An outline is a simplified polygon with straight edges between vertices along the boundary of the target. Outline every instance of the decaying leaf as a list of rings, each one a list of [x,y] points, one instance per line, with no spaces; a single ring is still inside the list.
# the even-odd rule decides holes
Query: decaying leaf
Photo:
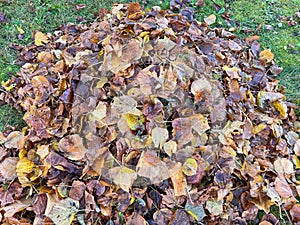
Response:
[[[59,143],[59,147],[62,152],[66,153],[67,157],[72,160],[80,160],[84,157],[87,150],[86,149],[83,144],[82,138],[77,134],[73,134],[75,135],[70,135],[61,139]]]
[[[276,176],[275,183],[275,188],[279,195],[284,198],[286,199],[290,197],[293,197],[293,194],[291,189],[285,178],[282,174],[279,174],[277,178]]]
[[[200,221],[206,216],[207,216],[204,210],[204,207],[201,205],[197,206],[191,205],[187,203],[185,206],[185,210],[194,218],[198,221]]]
[[[48,199],[47,203],[47,207],[45,211],[45,215],[53,221],[55,225],[70,225],[74,219],[76,213],[78,212],[79,208],[79,202],[70,198],[68,198],[60,200],[54,196],[47,194]]]
[[[188,176],[192,176],[196,174],[198,169],[198,165],[197,161],[193,158],[187,158],[182,167],[182,170],[184,174]]]
[[[16,168],[17,162],[20,160],[16,157],[7,157],[9,158],[5,158],[0,164],[0,173],[4,179],[8,181],[11,180],[15,179],[17,175],[16,172]]]
[[[129,190],[132,186],[134,182],[137,178],[137,173],[133,170],[129,168],[125,167],[117,167],[110,169],[109,172],[112,178],[114,183],[123,189],[124,191],[129,192]]]
[[[218,201],[217,201],[213,199],[209,200],[207,200],[206,203],[206,209],[211,213],[216,216],[221,214],[222,212],[223,214],[223,199],[222,199]]]
[[[18,62],[22,65],[21,70],[8,80],[2,82],[1,101],[24,111],[25,128],[18,132],[16,127],[8,126],[6,131],[0,134],[0,191],[0,219],[3,223],[20,224],[74,224],[94,224],[100,221],[104,224],[166,224],[179,225],[195,223],[210,224],[243,224],[256,219],[259,209],[269,213],[272,205],[282,205],[295,223],[299,222],[298,204],[294,196],[300,193],[299,182],[296,178],[300,167],[299,122],[293,105],[287,102],[275,78],[282,70],[273,60],[274,54],[269,50],[261,51],[257,35],[240,41],[232,32],[237,28],[226,29],[217,27],[211,29],[217,18],[213,14],[204,19],[204,23],[197,22],[189,1],[172,0],[170,4],[171,10],[165,11],[156,6],[146,12],[139,3],[113,4],[111,12],[100,8],[93,23],[64,24],[52,33],[44,34],[38,31],[34,31],[34,43],[27,46],[11,45],[20,52]],[[232,22],[226,9],[214,2],[215,9],[228,23]],[[261,223],[279,223],[270,213],[262,218]],[[205,1],[197,1],[198,6],[203,7]],[[76,9],[84,8],[84,4],[75,5]]]
[[[156,128],[152,129],[152,138],[154,145],[156,148],[159,147],[161,148],[166,142],[169,136],[168,130],[166,128],[154,127]]]

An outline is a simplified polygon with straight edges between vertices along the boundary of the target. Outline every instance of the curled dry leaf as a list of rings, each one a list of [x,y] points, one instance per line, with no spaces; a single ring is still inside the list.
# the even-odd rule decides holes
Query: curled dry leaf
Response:
[[[26,139],[23,133],[19,131],[13,131],[15,132],[11,132],[7,137],[5,143],[4,141],[4,146],[7,148],[12,148],[21,149],[24,145]]]

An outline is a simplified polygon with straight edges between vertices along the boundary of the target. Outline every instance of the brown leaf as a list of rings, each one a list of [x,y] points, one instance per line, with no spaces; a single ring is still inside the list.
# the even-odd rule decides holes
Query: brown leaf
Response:
[[[292,190],[291,189],[285,178],[282,174],[280,174],[276,177],[275,182],[275,188],[279,195],[284,198],[288,198],[293,196]]]
[[[203,8],[205,5],[204,0],[197,0],[196,5],[197,6],[201,8]]]
[[[174,194],[175,196],[179,196],[186,195],[187,191],[187,183],[184,175],[182,171],[182,168],[180,163],[177,163],[170,169],[171,179],[174,189]]]
[[[300,204],[295,204],[290,211],[289,211],[293,221],[300,221]]]
[[[69,193],[69,197],[73,199],[78,201],[83,197],[86,187],[86,186],[83,182],[79,181],[74,181],[72,184],[72,186]]]
[[[84,157],[87,150],[84,146],[83,143],[82,138],[77,134],[73,134],[75,135],[70,135],[65,137],[60,140],[59,145],[60,150],[66,154],[69,159],[74,160],[80,160]]]
[[[137,173],[133,170],[129,168],[125,167],[115,167],[111,169],[110,168],[109,172],[112,179],[115,184],[124,190],[124,191],[129,192],[129,190],[132,186],[134,182],[137,178]]]
[[[86,4],[75,4],[75,8],[78,12],[78,10],[86,8]]]
[[[145,151],[142,153],[137,165],[137,174],[140,176],[146,177],[146,178],[150,179],[151,183],[159,183],[163,181],[164,180],[169,178],[168,168],[166,167],[165,163],[160,160],[157,155],[155,151],[151,150],[147,150],[149,151]]]
[[[178,209],[175,214],[173,218],[170,223],[170,225],[188,225],[190,224],[190,220],[188,215],[184,210]]]
[[[4,144],[5,147],[8,148],[12,148],[21,149],[24,145],[26,139],[23,133],[19,131],[16,131],[12,132],[8,135]]]
[[[134,212],[132,216],[131,216],[126,224],[131,225],[147,225],[147,223],[145,219],[140,215],[135,213]]]

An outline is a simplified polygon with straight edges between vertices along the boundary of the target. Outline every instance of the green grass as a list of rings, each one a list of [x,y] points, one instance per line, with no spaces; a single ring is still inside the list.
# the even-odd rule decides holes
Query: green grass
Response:
[[[295,13],[300,10],[300,0],[263,0],[226,0],[216,0],[215,2],[228,11],[231,16],[232,21],[231,26],[227,24],[225,20],[221,16],[217,14],[212,1],[206,1],[206,5],[203,9],[199,9],[197,13],[197,18],[201,21],[210,14],[214,14],[218,17],[215,26],[231,28],[237,27],[236,35],[240,38],[244,38],[251,35],[256,35],[260,36],[261,49],[270,49],[275,55],[275,60],[279,66],[283,67],[283,71],[278,77],[281,86],[285,87],[285,93],[288,100],[293,102],[299,106],[300,104],[300,86],[299,82],[300,76],[300,19],[296,17]],[[288,21],[291,16],[298,24],[295,26],[288,25]],[[266,29],[266,25],[272,26],[275,30],[270,30]],[[234,21],[238,21],[238,25],[234,22]]]
[[[300,93],[299,89],[300,67],[300,54],[294,54],[300,51],[300,20],[295,18],[295,12],[300,10],[300,0],[267,0],[263,1],[259,0],[215,0],[215,2],[228,11],[231,15],[232,21],[238,21],[239,25],[236,33],[238,37],[242,38],[254,34],[259,35],[261,44],[263,49],[270,48],[275,55],[275,60],[284,70],[278,78],[280,79],[280,84],[286,87],[286,93],[288,100],[300,105]],[[119,2],[123,3],[130,2],[129,0],[121,0],[117,1],[109,0],[100,0],[96,1],[88,0],[56,0],[52,1],[48,0],[38,0],[34,1],[20,0],[0,0],[0,13],[5,14],[8,21],[7,23],[0,23],[0,81],[8,79],[19,70],[19,66],[15,64],[17,57],[17,52],[8,47],[12,43],[16,43],[26,45],[32,42],[32,31],[37,30],[45,33],[52,32],[63,24],[70,22],[77,23],[76,18],[81,17],[90,22],[94,20],[94,13],[101,7],[109,8],[113,2]],[[217,22],[215,26],[230,28],[221,15],[217,13],[211,0],[206,0],[204,9],[197,8],[197,17],[201,22],[204,18],[213,13],[217,16]],[[6,123],[21,124],[21,115],[2,106],[0,109],[0,130],[3,130]],[[159,5],[165,9],[169,7],[169,1],[165,0],[147,1],[146,8],[155,5]],[[295,26],[289,26],[280,15],[289,18],[291,15],[299,23]],[[86,4],[86,8],[76,11],[75,4]],[[270,25],[274,27],[274,31],[267,30],[264,25]],[[21,38],[17,28],[20,28],[25,32]],[[243,33],[245,29],[253,31],[247,34]],[[195,4],[196,0],[191,0],[192,4]],[[233,22],[232,27],[237,26]],[[281,28],[277,25],[282,23]]]

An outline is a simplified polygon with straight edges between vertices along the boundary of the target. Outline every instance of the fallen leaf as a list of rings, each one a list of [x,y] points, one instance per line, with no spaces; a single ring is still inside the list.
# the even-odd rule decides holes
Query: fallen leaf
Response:
[[[83,182],[75,180],[72,184],[72,186],[69,193],[69,197],[77,201],[78,201],[82,198],[83,198],[86,187],[86,186]]]
[[[181,164],[182,163],[177,163],[170,169],[169,170],[171,179],[174,189],[174,195],[177,196],[185,196],[187,192],[187,183],[184,175],[182,171]]]
[[[206,209],[211,213],[216,216],[217,216],[223,213],[223,199],[222,199],[218,201],[217,201],[213,199],[209,200],[207,200],[206,203]]]
[[[267,221],[263,221],[258,224],[260,225],[271,225],[273,224]]]
[[[17,177],[16,170],[16,166],[19,160],[17,157],[6,157],[0,164],[0,173],[4,179],[8,181],[13,180]]]
[[[45,209],[45,216],[49,218],[57,225],[70,225],[74,219],[76,213],[78,212],[79,208],[79,202],[70,198],[59,200],[48,194],[47,196],[48,198],[46,211]]]
[[[168,172],[168,168],[166,167],[165,163],[160,160],[157,156],[156,151],[150,150],[146,151],[142,153],[137,165],[137,174],[144,177],[148,178],[151,182],[152,183],[159,183],[166,179],[168,179],[170,176]]]
[[[40,46],[42,46],[48,43],[49,42],[48,37],[48,36],[39,31],[37,31],[34,36],[34,39],[35,45]]]
[[[197,0],[196,5],[197,6],[201,8],[203,8],[205,5],[204,0]]]
[[[274,56],[274,55],[271,51],[270,49],[266,49],[266,50],[261,51],[259,55],[261,61],[263,61],[267,63],[271,62],[273,60]]]
[[[177,149],[177,143],[175,141],[169,140],[171,141],[166,142],[163,147],[163,148],[167,155],[168,154],[170,156],[172,156],[173,153],[176,153]]]
[[[115,167],[109,170],[110,176],[111,176],[114,183],[128,193],[134,182],[137,178],[137,173],[133,170],[129,168],[125,167]]]
[[[184,163],[182,167],[182,170],[184,174],[188,176],[192,176],[196,174],[198,169],[198,165],[197,161],[193,158],[188,158]]]
[[[300,221],[300,204],[296,204],[294,205],[293,206],[291,210],[290,209],[290,214],[292,218],[292,221]]]
[[[205,18],[204,19],[205,23],[207,23],[207,25],[211,25],[215,23],[216,21],[216,16],[213,14],[211,14],[211,15]]]
[[[293,149],[296,155],[299,156],[300,156],[300,139],[299,139],[295,142],[294,147],[294,149]]]
[[[75,4],[75,8],[78,12],[78,10],[86,8],[86,4]]]
[[[167,129],[165,128],[156,127],[152,129],[152,133],[151,135],[154,145],[154,147],[158,148],[159,147],[161,148],[166,142],[169,137],[169,134]]]
[[[82,138],[77,134],[73,134],[75,135],[70,135],[65,137],[60,140],[59,145],[59,149],[66,154],[69,159],[74,160],[80,160],[84,157],[87,150],[84,146],[83,143]]]
[[[10,148],[21,149],[24,145],[26,139],[23,133],[19,131],[15,131],[13,132],[12,132],[8,135],[4,144],[6,148]]]
[[[30,206],[31,198],[27,198],[29,199],[23,199],[17,200],[13,203],[7,206],[0,208],[0,210],[3,210],[5,212],[4,215],[5,218],[12,218],[15,214],[24,210],[28,207]]]
[[[293,196],[292,190],[291,189],[285,178],[282,174],[280,174],[276,177],[275,182],[275,188],[278,193],[281,197],[286,198],[286,199]]]
[[[293,166],[293,163],[288,159],[284,158],[281,158],[277,159],[274,163],[274,168],[277,173],[286,174],[291,174],[295,173]]]
[[[196,221],[202,221],[202,219],[206,216],[207,216],[204,210],[203,205],[194,206],[196,205],[190,205],[188,202],[185,206],[185,210],[194,218],[195,218]]]

